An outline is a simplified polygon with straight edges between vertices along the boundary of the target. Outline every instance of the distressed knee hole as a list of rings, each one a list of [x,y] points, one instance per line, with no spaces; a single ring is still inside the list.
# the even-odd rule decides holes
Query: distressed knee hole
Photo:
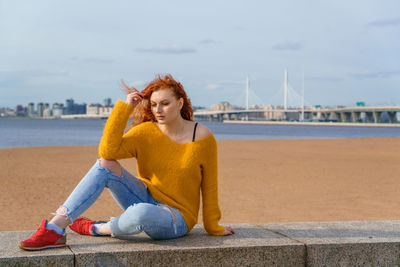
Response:
[[[121,176],[122,174],[122,168],[120,164],[116,161],[114,160],[108,160],[101,158],[100,162],[100,166],[104,168],[109,170],[110,171],[114,174],[118,176]]]

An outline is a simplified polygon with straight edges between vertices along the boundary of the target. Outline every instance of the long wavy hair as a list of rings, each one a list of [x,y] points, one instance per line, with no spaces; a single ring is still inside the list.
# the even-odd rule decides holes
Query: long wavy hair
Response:
[[[128,127],[128,130],[133,127],[143,122],[150,121],[156,121],[156,120],[151,110],[150,100],[152,93],[158,90],[167,88],[173,91],[177,99],[182,98],[184,102],[182,108],[180,112],[183,119],[193,121],[193,110],[190,99],[188,97],[181,83],[177,82],[170,74],[163,75],[159,75],[146,86],[145,89],[141,91],[144,95],[143,101],[136,106],[132,114],[131,119],[131,123]],[[138,90],[136,88],[128,86],[122,81],[123,88],[127,94],[131,93]]]

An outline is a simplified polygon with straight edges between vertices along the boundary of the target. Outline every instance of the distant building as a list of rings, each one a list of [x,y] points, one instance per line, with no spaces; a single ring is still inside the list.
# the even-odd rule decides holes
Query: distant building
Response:
[[[54,103],[52,107],[52,112],[54,117],[61,117],[59,116],[64,115],[64,105],[61,103]]]
[[[86,114],[86,104],[84,103],[82,104],[75,104],[74,107],[74,113],[72,114]]]
[[[68,115],[73,114],[74,106],[74,100],[72,99],[67,99],[66,101],[66,105],[64,114]]]
[[[110,98],[106,98],[105,100],[104,98],[103,105],[104,107],[108,107],[112,106],[112,99]]]
[[[218,104],[213,104],[210,108],[210,110],[215,111],[222,111],[233,110],[237,109],[237,108],[233,106],[228,102],[224,101]]]
[[[100,104],[87,104],[86,107],[86,114],[89,115],[99,115],[99,110],[101,106]]]
[[[104,116],[108,116],[110,115],[113,108],[113,106],[102,106],[101,108],[100,106],[99,113],[99,114]]]
[[[51,109],[47,107],[47,109],[46,107],[43,111],[43,116],[44,118],[48,118],[52,117],[52,111]]]
[[[5,108],[0,108],[0,117],[5,117],[16,116],[16,115],[15,111],[7,107],[3,107]]]
[[[37,104],[37,116],[39,117],[43,117],[44,104],[41,102]]]
[[[17,116],[23,116],[27,115],[26,113],[26,109],[21,105],[17,105],[15,111]]]
[[[35,116],[34,103],[29,103],[28,106],[28,115],[29,117],[33,117]]]
[[[64,115],[79,114],[86,114],[86,104],[75,104],[73,99],[72,98],[66,100],[66,106],[64,111]]]
[[[89,115],[94,115],[109,116],[113,108],[112,106],[102,106],[99,104],[90,104],[86,105],[86,114]]]

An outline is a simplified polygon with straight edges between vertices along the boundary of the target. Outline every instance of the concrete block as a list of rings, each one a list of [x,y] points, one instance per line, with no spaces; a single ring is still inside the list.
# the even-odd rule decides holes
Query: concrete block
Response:
[[[0,266],[74,266],[74,256],[68,247],[60,248],[50,249],[39,251],[26,251],[22,250],[18,247],[18,243],[22,240],[29,238],[35,231],[13,231],[9,232],[0,232]],[[67,241],[68,243],[68,236]]]
[[[69,235],[69,247],[75,255],[75,262],[76,266],[163,266],[305,266],[305,246],[301,243],[264,229],[247,224],[234,224],[230,225],[235,229],[235,235],[222,237],[208,236],[200,226],[196,226],[187,236],[178,239],[155,241],[143,234],[118,239],[109,237],[94,237],[80,236],[73,233]]]
[[[400,266],[400,221],[354,221],[352,222],[328,222],[261,224],[257,225],[301,242],[307,245],[307,266]]]

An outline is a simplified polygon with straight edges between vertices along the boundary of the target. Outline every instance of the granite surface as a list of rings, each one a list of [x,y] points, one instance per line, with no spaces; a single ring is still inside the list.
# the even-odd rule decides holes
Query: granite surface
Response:
[[[307,266],[400,266],[400,221],[351,221],[349,222],[320,222],[298,223],[257,224],[257,226],[279,233],[306,244],[307,252]]]
[[[11,231],[9,232],[0,232],[0,266],[74,266],[74,255],[68,247],[49,249],[38,251],[26,251],[19,248],[17,243],[28,238],[36,231]],[[69,241],[67,236],[67,242]]]
[[[218,237],[207,235],[201,225],[197,225],[189,234],[181,238],[170,240],[153,240],[143,233],[138,235],[119,238],[82,236],[67,230],[67,241],[68,247],[38,251],[23,251],[18,246],[18,242],[29,237],[34,231],[0,232],[0,266],[154,266],[400,266],[400,221],[361,221],[359,222],[329,222],[295,223],[237,224],[230,225],[236,231],[235,235]]]
[[[237,224],[232,226],[235,230],[235,235],[219,237],[207,235],[200,226],[196,226],[188,235],[178,239],[168,240],[152,240],[144,234],[127,237],[122,240],[110,237],[88,238],[74,234],[70,235],[70,247],[75,256],[75,262],[77,266],[97,266],[112,262],[118,266],[191,266],[261,266],[265,265],[272,266],[301,266],[305,264],[305,246],[298,242],[261,228],[257,228],[249,224]]]

